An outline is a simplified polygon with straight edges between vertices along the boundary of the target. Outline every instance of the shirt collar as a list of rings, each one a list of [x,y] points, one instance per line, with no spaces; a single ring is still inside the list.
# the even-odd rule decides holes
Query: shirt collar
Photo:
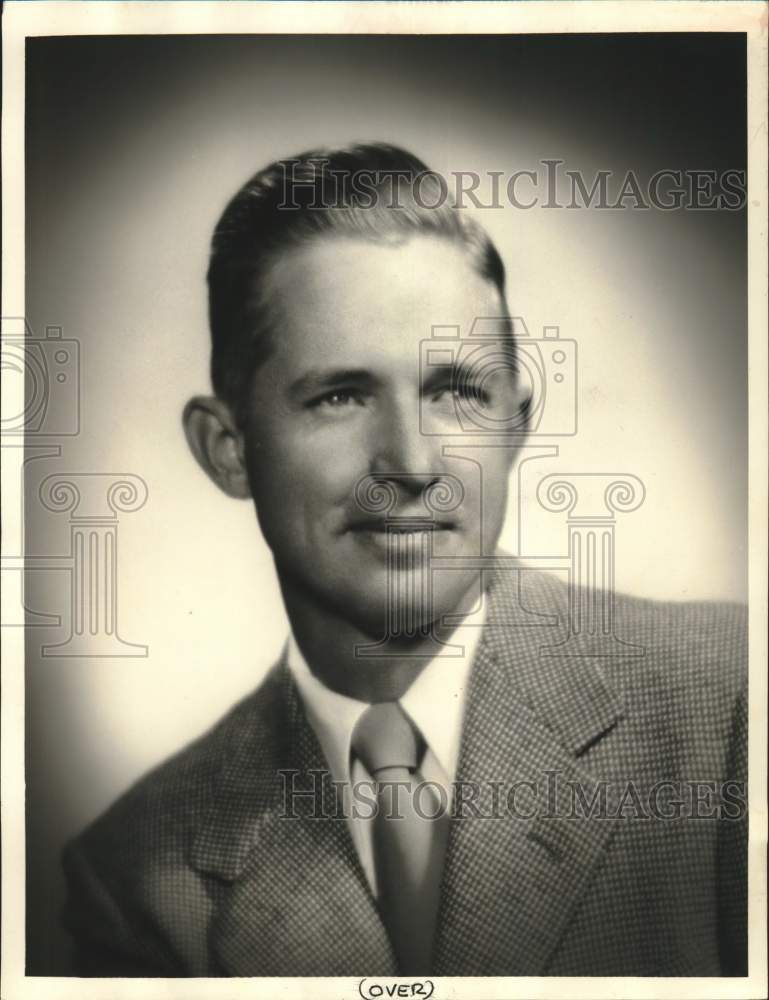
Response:
[[[329,767],[332,779],[339,782],[349,782],[349,764],[352,733],[359,718],[368,707],[367,703],[338,693],[327,687],[310,669],[298,645],[292,631],[287,641],[286,658],[301,698],[309,722],[316,734]]]
[[[449,782],[455,779],[464,710],[471,667],[485,618],[485,606],[477,614],[469,616],[454,632],[448,642],[449,650],[433,658],[415,680],[400,700],[400,704],[418,727]],[[312,673],[292,633],[288,639],[286,657],[310,723],[317,736],[333,779],[342,782],[349,782],[349,763],[352,733],[361,715],[369,707],[368,703],[332,691]]]

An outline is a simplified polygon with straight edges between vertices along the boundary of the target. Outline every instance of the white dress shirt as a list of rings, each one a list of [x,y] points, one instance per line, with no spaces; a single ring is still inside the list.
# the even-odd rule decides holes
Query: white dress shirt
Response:
[[[427,746],[419,771],[425,782],[433,782],[445,790],[445,803],[451,806],[470,670],[485,617],[485,606],[478,614],[467,618],[448,640],[450,644],[462,648],[449,655],[439,655],[431,660],[399,700],[401,706],[421,732]],[[331,777],[342,791],[344,810],[356,850],[373,893],[377,894],[373,853],[371,817],[365,809],[351,809],[350,785],[365,782],[371,783],[371,778],[361,761],[355,758],[350,774],[351,739],[354,728],[369,704],[334,692],[312,673],[292,634],[287,642],[287,658],[309,722],[317,737],[326,759]]]

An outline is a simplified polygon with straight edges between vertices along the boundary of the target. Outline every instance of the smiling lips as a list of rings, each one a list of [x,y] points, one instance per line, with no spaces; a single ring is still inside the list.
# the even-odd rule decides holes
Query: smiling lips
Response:
[[[456,522],[436,522],[431,520],[405,519],[399,523],[397,519],[381,519],[354,523],[349,529],[354,537],[363,545],[378,553],[381,558],[390,560],[391,556],[406,557],[410,564],[420,550],[423,557],[428,554],[423,545],[438,545],[438,539],[449,539],[457,528]]]
[[[413,534],[425,532],[434,532],[451,531],[456,528],[455,522],[436,522],[431,520],[409,519],[404,518],[402,522],[397,519],[377,520],[370,520],[353,523],[349,530],[357,533],[389,534]]]

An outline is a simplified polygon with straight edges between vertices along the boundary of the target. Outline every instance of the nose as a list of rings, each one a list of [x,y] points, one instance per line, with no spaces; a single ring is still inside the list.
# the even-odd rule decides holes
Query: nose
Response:
[[[440,448],[436,448],[434,438],[421,432],[418,400],[399,400],[384,408],[372,432],[370,470],[372,474],[388,479],[416,496],[441,477],[442,467]]]

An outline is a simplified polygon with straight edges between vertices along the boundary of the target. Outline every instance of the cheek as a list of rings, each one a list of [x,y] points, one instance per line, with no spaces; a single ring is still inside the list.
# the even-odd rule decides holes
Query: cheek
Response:
[[[481,489],[473,491],[473,500],[479,517],[487,530],[491,530],[498,526],[504,518],[507,510],[509,491],[509,483],[511,472],[511,464],[505,461],[486,461],[483,466],[482,473]]]
[[[248,454],[248,466],[253,495],[262,517],[290,521],[300,516],[322,518],[324,512],[348,503],[359,478],[367,472],[365,456],[351,436],[309,434],[298,432],[290,434],[264,434],[260,443]]]

